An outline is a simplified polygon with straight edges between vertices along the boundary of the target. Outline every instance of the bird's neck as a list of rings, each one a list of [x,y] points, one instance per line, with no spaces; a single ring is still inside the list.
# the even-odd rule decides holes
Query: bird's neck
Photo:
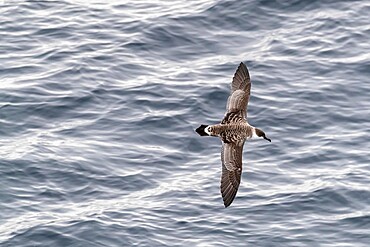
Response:
[[[256,128],[252,126],[251,125],[252,129],[252,135],[251,139],[257,139],[258,137],[258,135],[256,133]]]

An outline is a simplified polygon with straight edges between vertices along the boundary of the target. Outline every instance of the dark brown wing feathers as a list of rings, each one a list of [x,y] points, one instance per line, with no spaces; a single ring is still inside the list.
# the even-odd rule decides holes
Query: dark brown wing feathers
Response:
[[[235,197],[239,187],[241,179],[242,169],[242,153],[244,141],[239,143],[223,143],[221,154],[222,167],[221,184],[220,189],[221,187],[221,192],[223,199],[225,207],[228,207],[233,201]]]
[[[250,88],[250,78],[248,70],[246,66],[241,62],[234,75],[231,87],[231,93],[232,93],[238,89],[246,92],[248,88],[249,86]]]
[[[237,193],[240,184],[242,171],[242,154],[244,141],[242,141],[237,143],[224,141],[221,153],[222,168],[221,183],[221,192],[225,207],[228,207],[233,201]],[[249,73],[247,67],[241,62],[235,73],[233,79],[231,86],[231,93],[228,99],[227,106],[227,110],[224,118],[221,124],[225,124],[242,122],[245,117],[246,119],[247,106],[249,99],[251,86]]]
[[[250,78],[249,73],[246,66],[242,63],[241,63],[235,73],[233,79],[231,86],[231,94],[228,99],[227,108],[227,113],[232,112],[237,112],[239,113],[241,117],[246,117],[247,105],[249,100],[251,87]]]

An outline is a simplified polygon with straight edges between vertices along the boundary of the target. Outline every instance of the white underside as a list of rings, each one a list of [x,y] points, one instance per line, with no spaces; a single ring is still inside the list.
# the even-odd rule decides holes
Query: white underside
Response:
[[[255,128],[253,128],[252,131],[252,137],[249,139],[255,139],[259,138],[259,135],[258,137],[255,131]]]

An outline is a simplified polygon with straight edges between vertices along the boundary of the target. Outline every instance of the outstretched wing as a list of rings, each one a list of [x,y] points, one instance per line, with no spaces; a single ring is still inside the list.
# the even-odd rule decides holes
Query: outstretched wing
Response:
[[[221,186],[220,186],[223,199],[225,207],[228,207],[233,201],[235,197],[238,190],[241,179],[242,169],[242,153],[243,149],[244,141],[237,143],[223,143],[221,154],[222,167]]]
[[[249,100],[250,95],[251,85],[249,73],[247,67],[241,62],[235,73],[233,79],[231,86],[231,94],[228,99],[227,108],[226,114],[232,112],[238,113],[242,117],[246,118],[247,105]]]

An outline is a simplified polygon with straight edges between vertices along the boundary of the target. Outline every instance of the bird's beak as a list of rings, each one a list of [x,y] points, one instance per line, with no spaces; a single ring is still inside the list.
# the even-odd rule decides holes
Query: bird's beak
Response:
[[[266,137],[264,137],[264,139],[270,142],[271,142],[271,139],[270,139]]]

